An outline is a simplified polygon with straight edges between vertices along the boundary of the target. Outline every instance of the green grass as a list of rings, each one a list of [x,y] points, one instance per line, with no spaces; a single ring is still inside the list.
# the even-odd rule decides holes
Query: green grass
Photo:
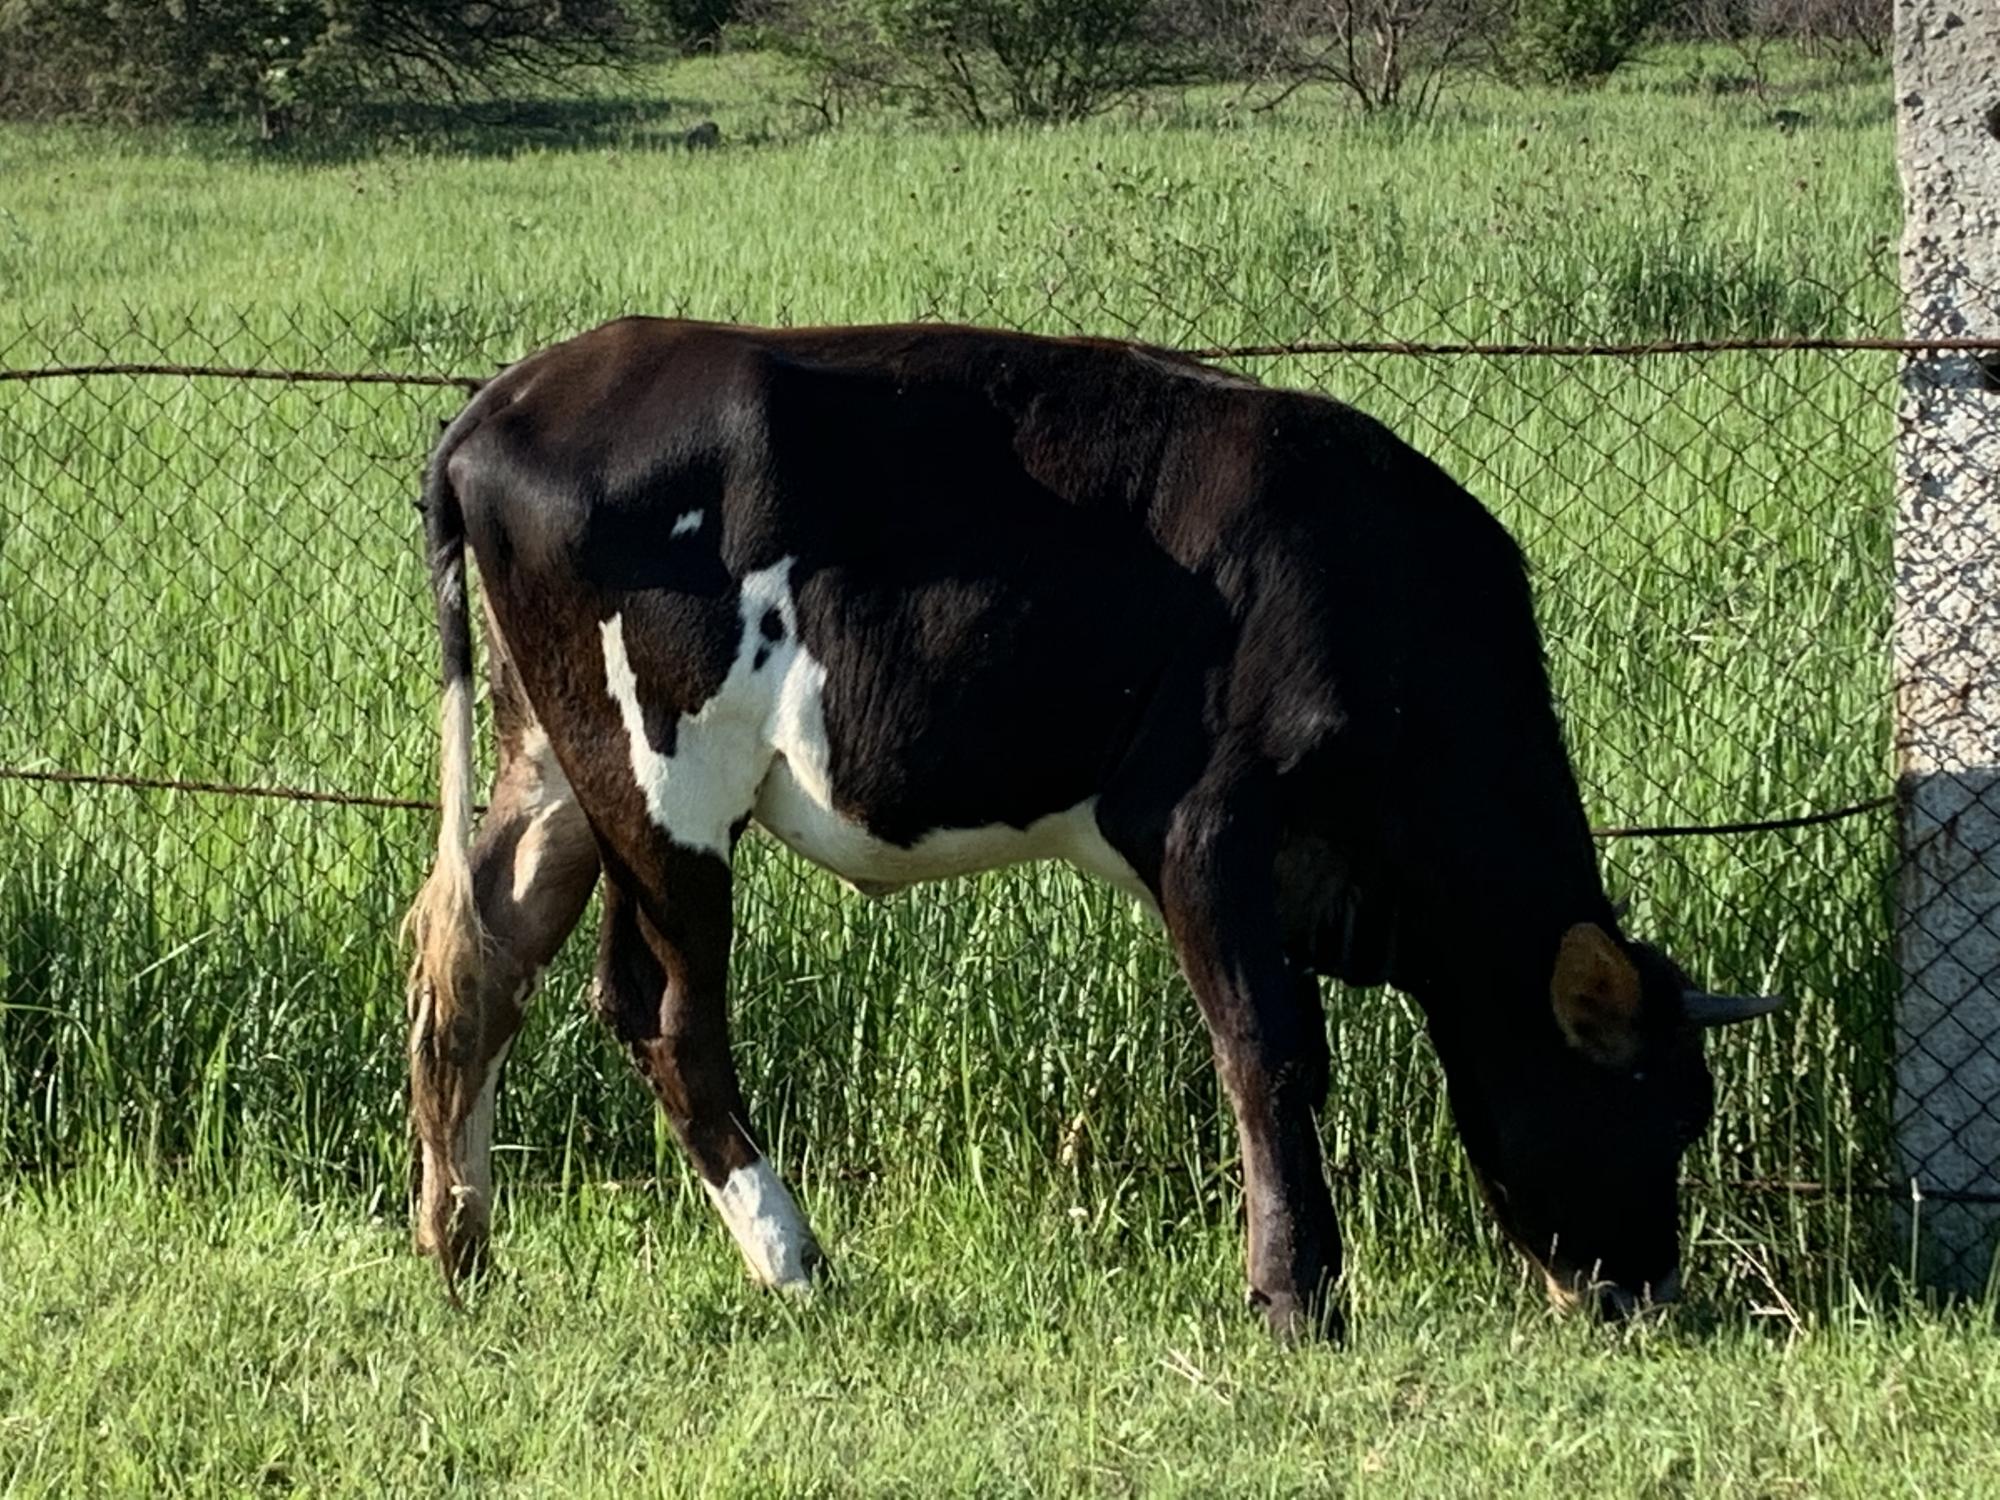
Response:
[[[688,64],[649,95],[544,108],[526,130],[407,117],[306,155],[263,154],[222,131],[143,135],[57,127],[0,129],[0,362],[183,359],[474,371],[627,308],[788,320],[944,315],[1200,343],[1354,336],[1619,338],[1893,330],[1895,196],[1886,80],[1786,74],[1804,128],[1775,130],[1768,100],[1708,93],[1684,53],[1590,95],[1525,94],[1477,84],[1425,125],[1364,121],[1321,103],[1262,115],[1204,90],[1071,130],[955,135],[876,120],[831,137],[797,133],[754,58]],[[1843,804],[1887,788],[1891,362],[1883,356],[1735,354],[1631,361],[1294,357],[1244,366],[1353,399],[1450,467],[1507,520],[1528,550],[1591,815],[1604,824],[1724,820]],[[409,499],[450,392],[144,379],[0,385],[0,764],[430,796],[434,755],[431,627]],[[40,1171],[122,1152],[213,1176],[250,1160],[297,1192],[400,1195],[401,971],[390,937],[431,835],[422,815],[0,782],[0,1156]],[[867,906],[759,845],[744,858],[734,1010],[753,1108],[789,1168],[827,1180],[940,1171],[956,1183],[1145,1197],[1162,1222],[1225,1223],[1230,1148],[1194,1009],[1155,934],[1129,906],[1060,871],[1037,871]],[[1795,996],[1786,1016],[1717,1041],[1722,1117],[1689,1165],[1696,1178],[1875,1183],[1888,1171],[1888,814],[1793,834],[1604,846],[1613,891],[1704,980]],[[1324,1126],[1344,1212],[1361,1233],[1449,1258],[1485,1243],[1427,1049],[1397,996],[1331,996],[1336,1092]],[[503,1174],[550,1186],[678,1173],[670,1141],[582,1007],[588,934],[551,973],[502,1103]],[[1832,1309],[1899,1263],[1882,1201],[1699,1191],[1711,1278],[1745,1245],[1789,1296]],[[709,155],[658,149],[662,133],[713,113],[732,145]]]
[[[392,1222],[342,1194],[311,1207],[251,1180],[219,1195],[104,1171],[51,1190],[16,1185],[0,1206],[0,1485],[9,1495],[485,1492],[566,1494],[1406,1494],[1432,1496],[1979,1496],[2000,1485],[2000,1374],[1988,1311],[1886,1313],[1862,1304],[1800,1317],[1773,1300],[1755,1321],[1700,1298],[1669,1322],[1616,1331],[1550,1317],[1517,1273],[1482,1256],[1385,1272],[1372,1252],[1354,1273],[1349,1347],[1275,1348],[1237,1303],[1238,1250],[1226,1228],[1135,1225],[1120,1200],[935,1185],[923,1192],[824,1188],[808,1196],[837,1256],[840,1285],[805,1307],[755,1291],[695,1195],[603,1192],[512,1205],[501,1280],[455,1316]]]
[[[734,1015],[752,1107],[835,1256],[839,1286],[806,1308],[754,1293],[629,1068],[584,1013],[588,931],[552,971],[502,1094],[498,1281],[459,1317],[404,1246],[400,964],[390,937],[432,834],[422,814],[0,782],[0,1218],[0,1488],[10,1493],[852,1492],[1977,1495],[2000,1489],[1992,1306],[1937,1314],[1903,1291],[1908,1245],[1884,1198],[1745,1192],[1742,1177],[1868,1185],[1890,1172],[1888,814],[1780,836],[1605,844],[1611,886],[1703,979],[1794,995],[1788,1014],[1717,1040],[1722,1113],[1690,1169],[1688,1303],[1671,1321],[1616,1332],[1550,1318],[1517,1260],[1498,1248],[1458,1158],[1433,1061],[1400,997],[1329,993],[1337,1084],[1323,1127],[1349,1243],[1350,1347],[1278,1351],[1242,1309],[1231,1153],[1197,1016],[1156,934],[1129,905],[1060,870],[1027,871],[868,906],[759,843],[742,858]],[[940,315],[1203,344],[1354,337],[1631,339],[1895,330],[1888,84],[1782,65],[1782,102],[1807,122],[1781,134],[1769,100],[1709,87],[1726,54],[1679,51],[1574,97],[1472,84],[1426,125],[1359,120],[1321,100],[1266,114],[1199,90],[1075,129],[962,136],[880,119],[810,136],[759,59],[690,63],[612,96],[539,102],[524,117],[379,111],[341,138],[274,155],[229,132],[0,127],[0,364],[166,359],[473,372],[628,308],[791,321]],[[1442,461],[1505,517],[1528,551],[1590,813],[1602,824],[1735,819],[1856,801],[1889,785],[1890,359],[1735,353],[1632,361],[1293,357],[1244,367],[1353,399]],[[0,383],[0,764],[430,796],[434,648],[409,498],[449,392],[141,379]],[[730,143],[712,156],[660,148],[704,115]]]
[[[1691,52],[1664,57],[1602,91],[1566,95],[1471,83],[1431,122],[1361,120],[1324,99],[1260,114],[1226,90],[1196,90],[1080,127],[967,135],[874,120],[834,135],[783,134],[780,84],[754,56],[687,64],[631,99],[541,106],[555,125],[432,129],[332,142],[315,160],[259,151],[224,133],[136,134],[52,126],[0,130],[9,193],[0,222],[0,307],[23,319],[80,310],[100,331],[128,308],[177,348],[203,347],[178,329],[185,316],[238,352],[373,355],[390,364],[513,353],[588,316],[684,308],[757,320],[874,319],[930,311],[1225,342],[1362,329],[1419,336],[1445,325],[1473,334],[1503,321],[1528,334],[1793,331],[1894,316],[1883,252],[1898,215],[1887,78],[1804,75],[1783,101],[1809,121],[1790,135],[1772,126],[1773,100],[1709,94],[1692,80],[1718,59]],[[712,113],[731,144],[712,154],[658,149],[658,132]],[[353,338],[324,349],[339,318],[362,321]]]

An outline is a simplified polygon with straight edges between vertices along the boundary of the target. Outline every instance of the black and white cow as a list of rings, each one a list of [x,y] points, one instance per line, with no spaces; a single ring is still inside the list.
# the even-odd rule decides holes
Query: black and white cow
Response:
[[[453,1276],[484,1253],[495,1079],[535,980],[606,877],[595,1003],[651,1085],[757,1278],[781,1289],[807,1285],[821,1255],[793,1199],[758,1147],[730,1055],[726,1014],[733,846],[750,821],[868,893],[1023,861],[1065,858],[1155,908],[1199,1003],[1241,1135],[1251,1295],[1280,1331],[1331,1325],[1341,1249],[1314,1124],[1330,1075],[1318,977],[1401,987],[1423,1005],[1465,1145],[1502,1226],[1546,1270],[1553,1293],[1616,1311],[1675,1295],[1678,1159],[1711,1115],[1712,1089],[1696,1027],[1761,1013],[1773,1002],[1705,996],[1666,957],[1619,934],[1560,735],[1521,559],[1503,528],[1456,483],[1370,418],[1321,397],[1269,388],[1147,346],[934,326],[789,330],[627,318],[526,358],[487,385],[442,435],[424,490],[444,664],[443,829],[436,866],[412,913],[411,1102],[421,1157],[415,1236]],[[472,651],[463,557],[469,544],[483,579],[500,763],[490,810],[472,835]]]

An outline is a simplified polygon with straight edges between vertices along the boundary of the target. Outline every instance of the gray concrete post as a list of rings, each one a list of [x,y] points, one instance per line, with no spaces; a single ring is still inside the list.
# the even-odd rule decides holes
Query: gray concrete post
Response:
[[[1897,1136],[1904,1174],[1914,1185],[1913,1218],[1920,1275],[1936,1288],[1974,1293],[1986,1284],[2000,1240],[2000,377],[2000,359],[1956,354],[1912,357],[1905,366],[1897,451],[1896,599],[1897,742],[1903,814],[1896,945],[1903,978],[1897,1014]],[[1901,255],[1906,333],[1911,338],[2000,336],[2000,0],[1896,0],[1894,50],[1899,156],[1906,213]],[[1988,1202],[1921,1197],[1928,1193],[1991,1196]]]

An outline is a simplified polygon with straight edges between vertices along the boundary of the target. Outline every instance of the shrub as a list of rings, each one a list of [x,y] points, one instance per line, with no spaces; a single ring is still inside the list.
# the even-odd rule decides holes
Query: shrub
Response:
[[[740,7],[737,0],[650,0],[646,18],[657,36],[684,54],[714,49],[720,42],[725,28],[738,19]]]
[[[1200,0],[776,0],[762,10],[765,38],[799,64],[819,96],[812,103],[832,120],[846,103],[869,96],[889,96],[924,114],[981,127],[1007,120],[1070,121],[1100,113],[1148,86],[1188,81],[1200,73],[1205,31]]]
[[[1660,10],[1660,0],[1519,0],[1512,40],[1512,54],[1517,68],[1550,82],[1571,84],[1606,78],[1629,58]]]
[[[260,120],[265,136],[282,135],[296,120],[331,111],[363,94],[449,94],[617,58],[630,29],[621,0],[483,0],[475,6],[445,0],[0,0],[0,113],[138,119],[248,116]]]
[[[1247,64],[1282,85],[1279,99],[1299,88],[1320,84],[1346,93],[1366,112],[1405,109],[1421,115],[1436,105],[1452,73],[1469,55],[1486,51],[1502,27],[1506,12],[1493,0],[1252,0],[1245,18]]]

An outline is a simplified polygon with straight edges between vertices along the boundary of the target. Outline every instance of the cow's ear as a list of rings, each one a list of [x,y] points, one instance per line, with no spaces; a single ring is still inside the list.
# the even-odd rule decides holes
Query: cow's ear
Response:
[[[1599,926],[1583,922],[1566,931],[1558,951],[1551,984],[1551,997],[1557,1023],[1569,1044],[1605,1067],[1628,1067],[1639,1053],[1642,985],[1637,968],[1615,940]]]

